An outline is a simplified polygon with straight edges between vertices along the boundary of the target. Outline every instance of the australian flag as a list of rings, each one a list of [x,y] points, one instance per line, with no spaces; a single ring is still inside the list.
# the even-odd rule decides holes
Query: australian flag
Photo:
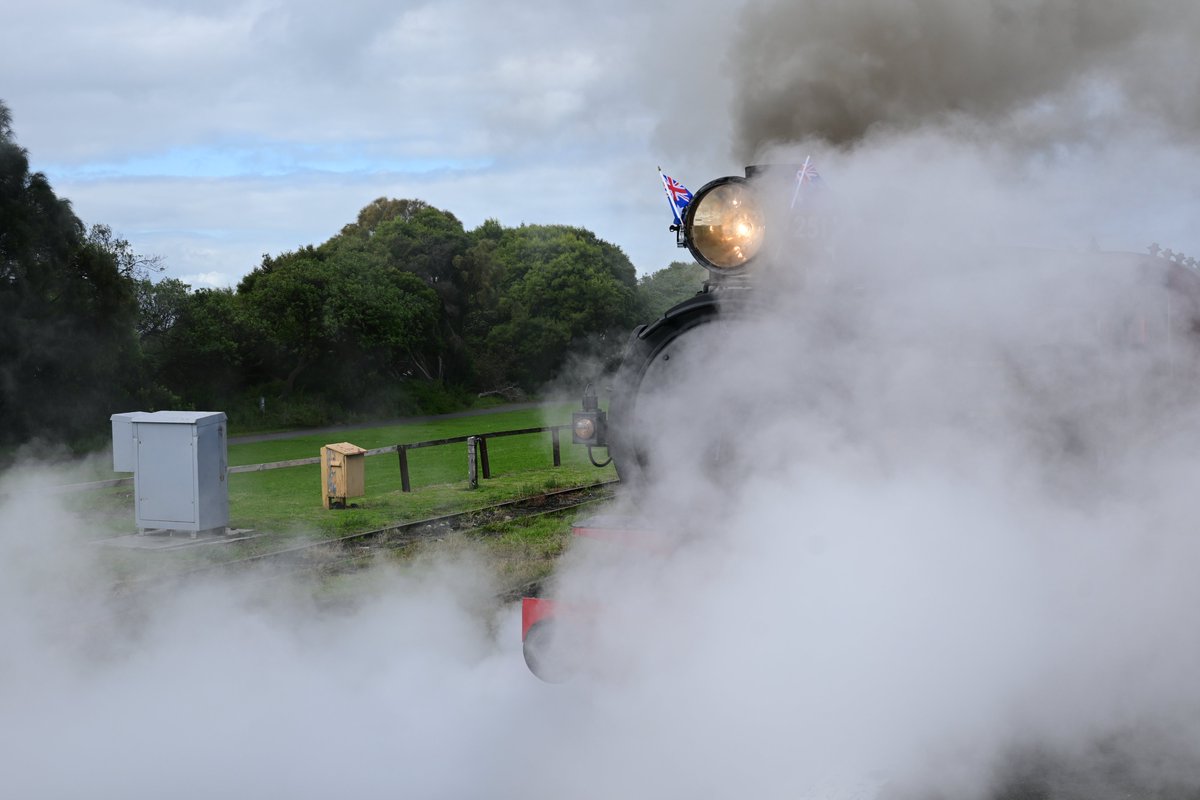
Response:
[[[676,180],[662,173],[661,168],[659,168],[660,175],[674,218],[675,225],[682,225],[682,216],[687,206],[692,200],[693,194]]]

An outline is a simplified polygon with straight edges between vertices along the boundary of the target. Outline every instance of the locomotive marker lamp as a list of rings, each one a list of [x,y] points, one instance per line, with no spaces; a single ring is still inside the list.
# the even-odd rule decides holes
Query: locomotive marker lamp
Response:
[[[766,227],[765,216],[757,195],[745,178],[730,176],[711,181],[696,192],[686,209],[681,228],[677,233],[677,240],[689,250],[699,263],[718,275],[739,271],[757,255],[762,248]]]
[[[595,467],[605,467],[612,461],[611,456],[603,462],[597,462],[591,450],[596,447],[608,448],[607,437],[607,413],[599,408],[598,398],[590,382],[585,388],[582,402],[583,410],[572,413],[572,443],[586,445],[589,459]]]
[[[597,396],[589,383],[585,390],[583,401],[583,410],[572,413],[572,443],[581,444],[591,447],[606,447],[606,412],[600,409]]]

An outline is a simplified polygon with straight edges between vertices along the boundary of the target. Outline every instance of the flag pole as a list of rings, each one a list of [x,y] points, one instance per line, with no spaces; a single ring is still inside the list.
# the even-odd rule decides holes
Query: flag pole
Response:
[[[799,196],[799,193],[804,181],[804,176],[807,175],[809,166],[811,161],[811,155],[805,157],[806,158],[800,170],[797,174],[797,181],[790,207],[793,211]]]

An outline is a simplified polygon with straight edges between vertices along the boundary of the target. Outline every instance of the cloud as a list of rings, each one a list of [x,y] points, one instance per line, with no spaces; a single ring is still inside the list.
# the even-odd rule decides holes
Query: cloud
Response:
[[[458,1],[433,4],[349,3],[332,12],[320,4],[256,2],[210,4],[125,2],[29,6],[7,16],[0,42],[0,69],[16,77],[3,99],[13,110],[17,139],[88,222],[104,222],[128,238],[137,250],[162,254],[170,274],[220,271],[240,274],[256,264],[260,254],[321,242],[377,196],[418,196],[477,223],[485,218],[586,225],[625,249],[643,271],[664,266],[676,255],[666,226],[654,166],[687,149],[690,136],[650,142],[662,97],[676,91],[676,70],[650,73],[646,54],[663,48],[657,38],[667,14],[627,2],[589,14],[568,3],[517,9]],[[273,219],[282,201],[297,224],[280,236]],[[252,183],[272,196],[256,207],[239,196]],[[45,55],[37,71],[19,55],[32,47]],[[171,240],[143,235],[164,229],[182,233]],[[227,213],[202,198],[223,194]],[[697,167],[695,181],[726,167]],[[194,221],[178,219],[203,205]],[[213,252],[214,260],[197,263],[203,252]],[[315,192],[334,191],[335,203]],[[227,250],[220,242],[246,242]]]
[[[654,167],[606,160],[572,165],[541,163],[482,170],[441,170],[418,173],[309,173],[272,178],[236,177],[217,179],[159,178],[122,178],[118,180],[55,181],[58,194],[71,198],[75,210],[84,220],[103,218],[141,252],[165,254],[168,277],[217,271],[239,277],[259,264],[263,253],[274,254],[325,241],[354,219],[361,208],[379,196],[416,197],[453,212],[470,229],[493,217],[505,224],[571,224],[589,228],[606,240],[620,244],[640,268],[664,266],[678,256]]]
[[[200,274],[180,276],[179,280],[194,288],[228,288],[236,286],[238,282],[238,276],[226,273],[210,272]]]
[[[43,170],[62,179],[76,181],[165,176],[184,178],[278,177],[315,172],[350,173],[422,173],[453,170],[479,170],[487,167],[487,161],[426,158],[398,159],[372,152],[372,147],[350,142],[326,145],[297,145],[285,142],[247,142],[242,144],[228,143],[219,147],[207,146],[138,155],[121,162],[92,162],[74,167],[49,164],[43,166]]]

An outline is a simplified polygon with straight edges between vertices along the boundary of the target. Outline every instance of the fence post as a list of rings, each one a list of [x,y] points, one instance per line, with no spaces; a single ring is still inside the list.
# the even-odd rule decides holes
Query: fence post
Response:
[[[476,449],[477,437],[471,436],[467,440],[468,478],[468,484],[470,489],[474,489],[478,488],[478,483]]]
[[[551,426],[552,444],[553,466],[557,467],[561,466],[559,431],[559,426]]]
[[[490,465],[488,451],[487,440],[487,436],[479,436],[478,440],[479,456],[482,478],[487,479],[491,479]]]
[[[407,458],[407,445],[399,445],[397,450],[398,456],[402,487],[402,492],[411,492],[411,488],[408,463]]]

